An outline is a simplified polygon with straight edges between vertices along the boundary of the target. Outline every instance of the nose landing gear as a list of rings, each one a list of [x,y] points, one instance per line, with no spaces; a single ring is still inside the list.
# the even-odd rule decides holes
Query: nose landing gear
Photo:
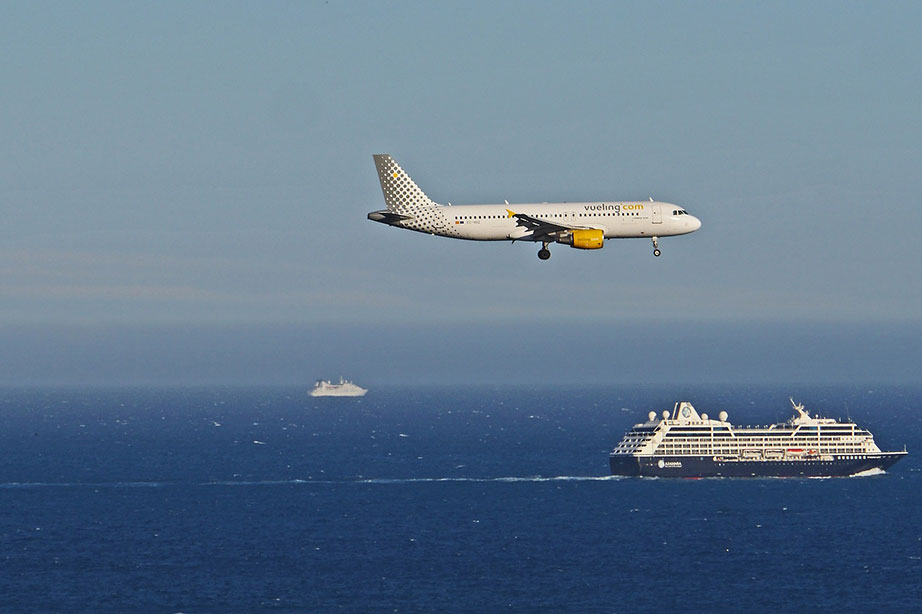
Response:
[[[542,242],[542,249],[539,250],[537,255],[540,260],[547,260],[551,257],[551,253],[547,248],[549,242]]]
[[[652,238],[653,248],[654,246],[653,255],[658,258],[661,254],[661,252],[658,247],[658,237],[654,236]]]

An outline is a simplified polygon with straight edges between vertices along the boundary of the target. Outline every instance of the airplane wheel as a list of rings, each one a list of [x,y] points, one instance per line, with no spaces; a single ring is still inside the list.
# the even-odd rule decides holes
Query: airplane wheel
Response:
[[[549,250],[547,249],[541,249],[538,253],[538,258],[542,260],[546,260],[550,258],[551,254]]]
[[[655,249],[653,252],[653,253],[655,257],[659,257],[661,255],[661,251],[659,249]]]

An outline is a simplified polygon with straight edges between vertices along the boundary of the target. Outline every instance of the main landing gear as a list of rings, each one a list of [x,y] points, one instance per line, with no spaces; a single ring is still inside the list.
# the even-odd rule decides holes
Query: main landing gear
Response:
[[[551,252],[547,248],[549,242],[542,242],[543,247],[539,250],[537,255],[540,260],[548,260],[551,256]]]
[[[654,236],[652,238],[653,248],[654,246],[653,255],[658,258],[661,254],[661,252],[658,247],[658,237]]]

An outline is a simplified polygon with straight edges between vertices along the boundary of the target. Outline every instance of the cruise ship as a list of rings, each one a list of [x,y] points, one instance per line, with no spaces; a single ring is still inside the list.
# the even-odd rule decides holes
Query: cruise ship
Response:
[[[310,391],[310,395],[314,397],[330,396],[343,397],[357,397],[364,396],[368,390],[340,377],[339,383],[334,383],[328,380],[318,380],[314,388]]]
[[[663,477],[824,477],[853,475],[871,470],[885,470],[907,454],[906,450],[884,453],[875,443],[872,434],[853,423],[812,416],[791,399],[796,415],[786,422],[766,426],[742,427],[730,425],[726,411],[721,411],[717,420],[710,419],[706,413],[699,414],[690,402],[684,401],[675,404],[672,412],[664,411],[661,418],[651,411],[647,421],[634,426],[610,454],[610,467],[613,475]]]

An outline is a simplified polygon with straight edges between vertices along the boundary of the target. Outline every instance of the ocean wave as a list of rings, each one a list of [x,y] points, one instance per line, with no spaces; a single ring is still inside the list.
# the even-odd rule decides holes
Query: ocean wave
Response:
[[[259,480],[221,480],[191,483],[151,481],[77,482],[14,482],[0,483],[0,488],[11,489],[67,488],[154,488],[172,486],[215,486],[234,487],[299,485],[392,484],[463,482],[486,483],[500,483],[574,481],[617,481],[625,478],[620,476],[503,476],[501,477],[439,477],[417,478],[362,478],[325,480],[303,479]]]
[[[10,482],[0,483],[0,489],[80,488],[154,488],[174,486],[203,486],[236,487],[310,485],[331,485],[370,484],[375,485],[429,483],[524,483],[616,481],[634,479],[629,477],[612,475],[592,476],[536,476],[457,477],[373,478],[360,477],[333,479],[313,479],[307,478],[252,480],[215,480],[202,482],[148,481],[78,482]],[[885,475],[885,471],[875,468],[854,474],[848,477],[867,477]],[[741,479],[720,476],[693,479],[709,481],[718,480],[736,480]],[[782,480],[799,479],[775,476],[764,476],[756,479],[769,480]],[[805,476],[800,479],[832,479],[828,476]],[[659,477],[643,477],[645,481],[659,480]]]
[[[170,484],[163,482],[124,481],[120,482],[10,482],[0,483],[0,488],[11,489],[52,488],[154,488],[164,486]]]
[[[374,478],[358,480],[359,483],[374,484],[380,484],[442,482],[476,482],[480,483],[491,482],[505,483],[524,482],[582,481],[616,481],[624,478],[620,476],[606,476],[527,476],[521,477],[513,476],[472,478],[474,477],[449,477],[427,478]]]

